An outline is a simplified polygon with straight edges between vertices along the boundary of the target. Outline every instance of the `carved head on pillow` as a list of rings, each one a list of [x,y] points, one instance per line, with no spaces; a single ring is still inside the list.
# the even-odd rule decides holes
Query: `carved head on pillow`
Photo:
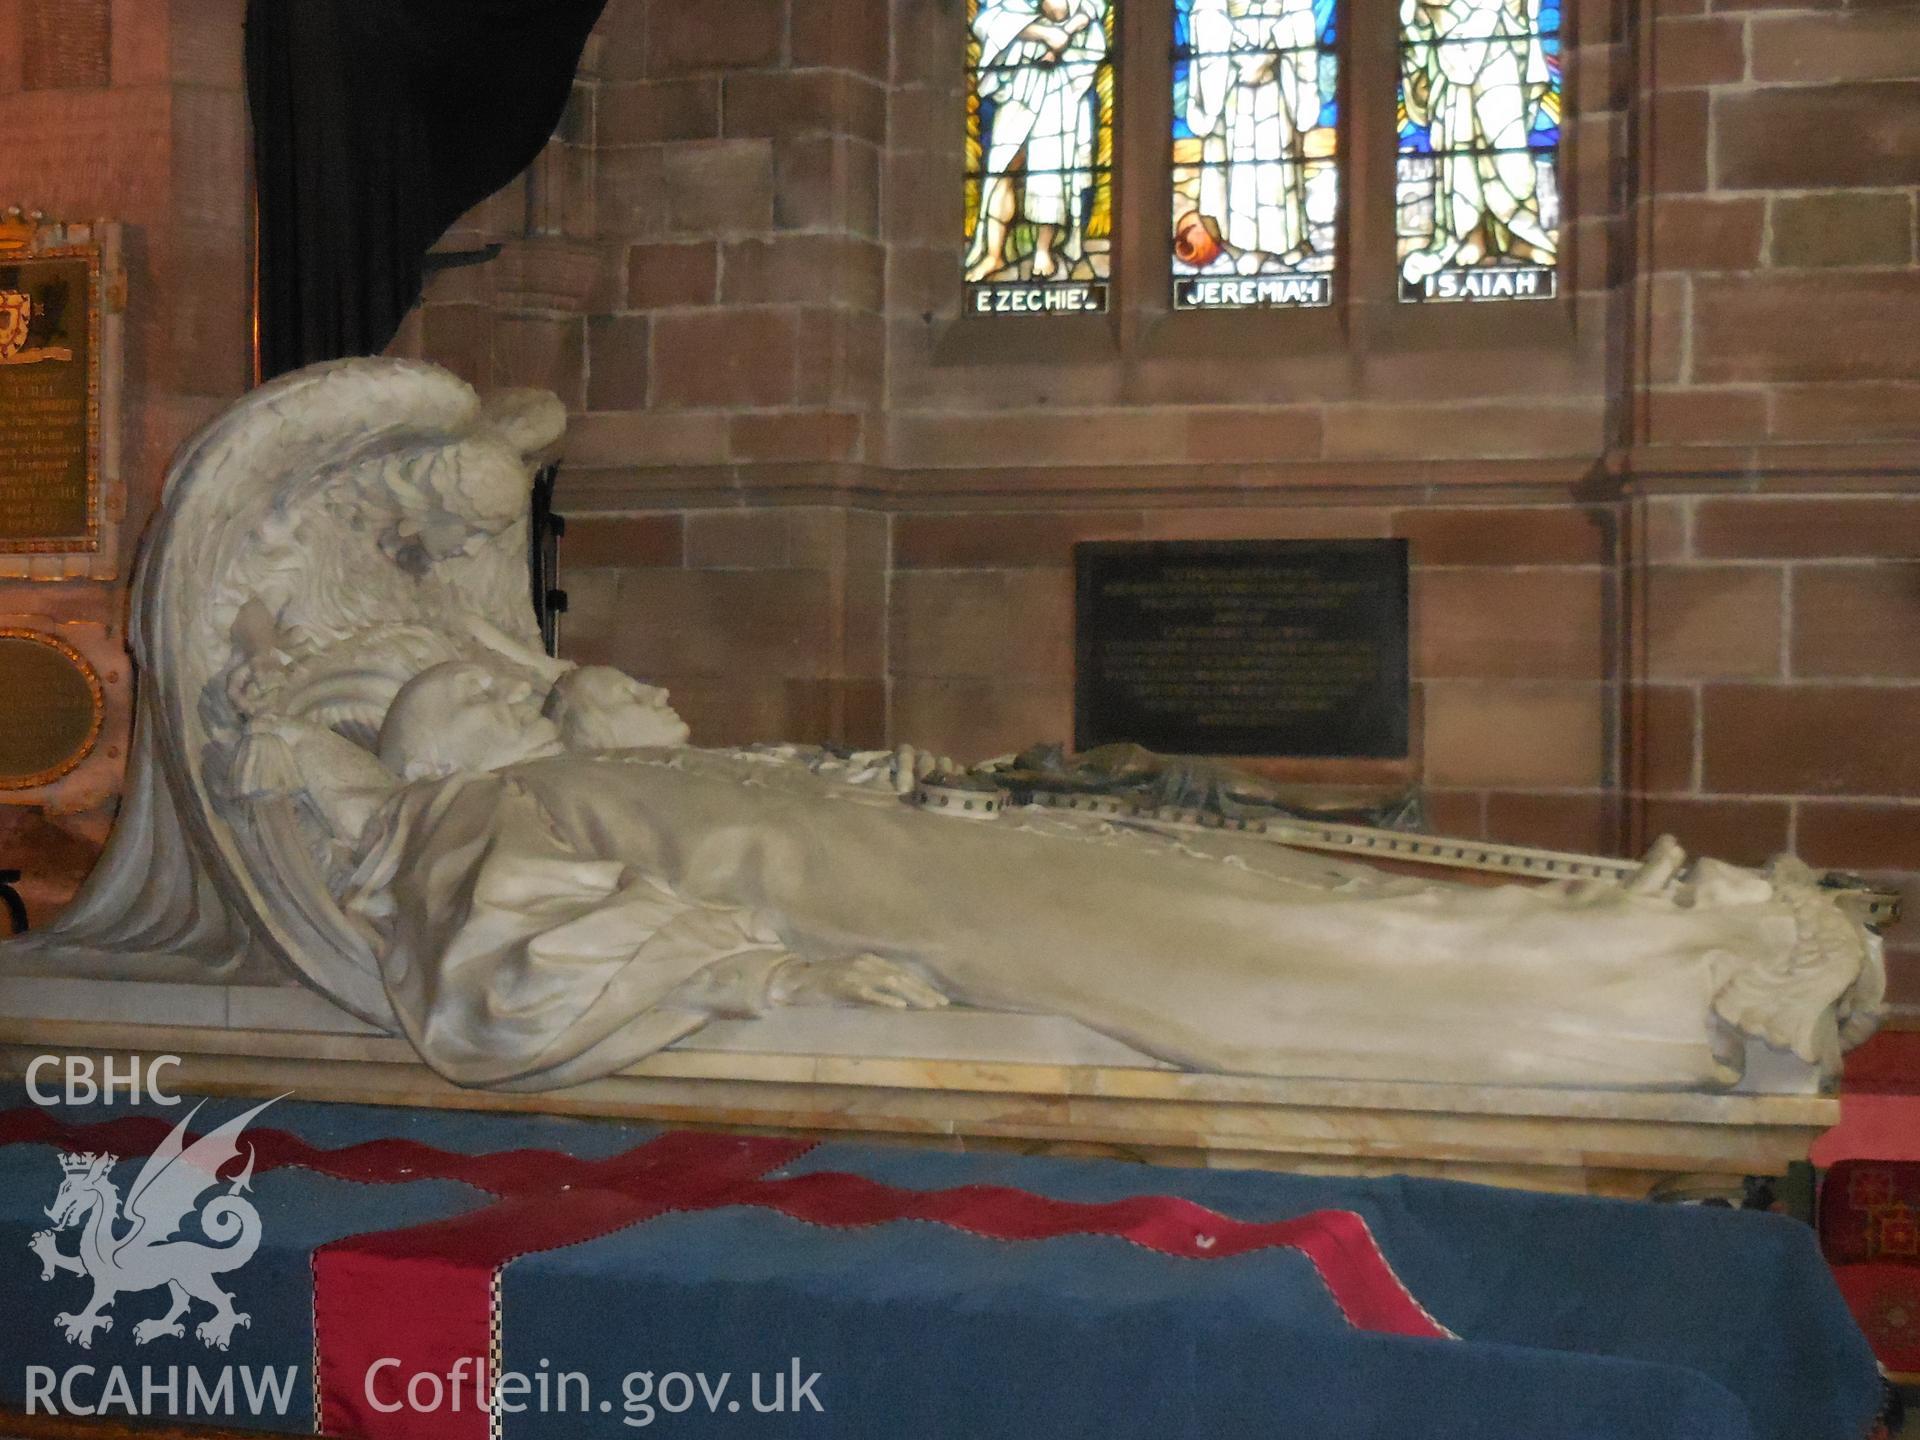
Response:
[[[506,679],[486,666],[462,661],[436,665],[413,678],[399,691],[380,730],[378,749],[381,762],[407,781],[472,771],[483,772],[562,751],[558,727],[545,717],[528,713],[532,690],[524,681]]]

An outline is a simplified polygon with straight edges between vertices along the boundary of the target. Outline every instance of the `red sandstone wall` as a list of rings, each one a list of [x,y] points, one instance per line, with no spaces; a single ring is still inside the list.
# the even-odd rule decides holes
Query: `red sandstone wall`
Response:
[[[707,741],[781,734],[872,743],[908,737],[963,756],[994,752],[1070,727],[1070,545],[1081,538],[1404,534],[1414,541],[1415,773],[1448,830],[1585,848],[1631,847],[1668,828],[1697,848],[1751,861],[1783,848],[1913,886],[1920,873],[1920,657],[1911,638],[1920,609],[1920,8],[1866,3],[1788,7],[1682,0],[1623,15],[1600,1],[1579,7],[1570,71],[1571,301],[1555,321],[1476,319],[1452,335],[1361,296],[1343,333],[1282,337],[1260,325],[1171,326],[1159,309],[1157,211],[1134,211],[1116,318],[1057,340],[1041,324],[980,332],[955,325],[958,7],[935,0],[732,0],[723,8],[612,0],[555,145],[446,243],[504,242],[500,261],[441,275],[395,348],[442,359],[480,385],[547,384],[577,412],[566,483],[569,649],[665,680]],[[246,382],[245,144],[237,0],[0,0],[0,200],[132,224],[129,463],[136,529],[173,445]],[[49,818],[0,808],[0,862],[38,866],[42,915],[89,862],[107,816]],[[1150,165],[1162,126],[1151,96],[1132,110],[1121,165]],[[1895,997],[1920,1007],[1920,924],[1895,934]],[[60,602],[114,614],[119,588],[73,586]],[[1156,0],[1133,0],[1132,44],[1158,40]]]
[[[1651,32],[1643,112],[1653,133],[1641,275],[1648,307],[1643,398],[1636,438],[1656,446],[1769,442],[1815,446],[1760,463],[1818,465],[1834,458],[1830,446],[1920,441],[1920,270],[1915,267],[1915,187],[1920,185],[1920,10],[1910,5],[1738,4],[1683,1],[1659,6]],[[1898,471],[1912,456],[1898,449],[1887,457]]]
[[[1916,186],[1920,186],[1920,9],[1910,5],[1698,3],[1661,4],[1641,56],[1642,120],[1652,135],[1639,215],[1638,356],[1630,466],[1639,497],[1627,636],[1634,674],[1646,682],[1630,707],[1630,791],[1644,792],[1639,833],[1675,828],[1701,846],[1750,855],[1790,847],[1812,863],[1857,869],[1906,886],[1910,912],[1920,912],[1920,661],[1912,642],[1920,612],[1920,275],[1916,261]],[[1891,936],[1894,998],[1920,1007],[1920,914]]]
[[[125,223],[128,297],[123,446],[129,510],[121,531],[122,580],[112,584],[0,582],[0,613],[33,612],[120,625],[135,541],[158,495],[167,460],[180,441],[245,389],[251,379],[248,155],[241,50],[242,0],[0,0],[0,206],[18,204],[66,220],[110,220]],[[28,872],[24,892],[35,920],[47,919],[89,869],[112,818],[108,811],[50,817],[33,808],[0,805],[0,866]],[[125,745],[124,735],[106,734],[101,746]]]
[[[846,476],[862,457],[882,391],[884,248],[878,243],[881,148],[887,126],[887,35],[883,6],[743,0],[707,7],[610,0],[557,141],[530,173],[475,213],[445,244],[505,243],[499,262],[440,276],[395,351],[436,357],[478,384],[547,384],[575,410],[567,468],[569,649],[581,658],[622,663],[666,682],[705,740],[834,735],[879,744],[885,736],[886,518],[844,507]],[[771,485],[792,509],[736,511]]]
[[[1909,637],[1920,609],[1920,275],[1914,241],[1920,170],[1920,8],[1866,3],[1775,7],[1723,0],[1573,6],[1570,304],[1414,320],[1373,291],[1348,308],[1346,328],[1172,324],[1160,306],[1158,211],[1140,206],[1122,235],[1121,314],[1067,331],[1042,322],[983,329],[957,324],[959,6],[924,0],[746,0],[719,9],[613,0],[566,134],[530,180],[476,217],[474,231],[509,239],[505,261],[435,286],[416,341],[478,378],[553,382],[579,411],[563,502],[577,517],[566,552],[574,654],[634,664],[678,690],[702,737],[907,738],[975,757],[1069,729],[1071,545],[1078,538],[1404,534],[1413,540],[1417,773],[1443,826],[1463,833],[1593,849],[1631,848],[1668,829],[1696,848],[1755,862],[1783,848],[1908,884],[1920,875],[1920,660]],[[1124,178],[1154,164],[1165,100],[1134,97],[1120,159]],[[1895,996],[1920,1006],[1920,926],[1895,935]],[[1164,49],[1159,5],[1133,0],[1128,43]]]
[[[1742,859],[1788,849],[1814,864],[1862,872],[1907,889],[1909,919],[1890,936],[1893,996],[1904,1005],[1920,1005],[1920,670],[1914,638],[1920,599],[1920,502],[1910,474],[1873,483],[1866,493],[1718,493],[1649,502],[1648,564],[1636,574],[1644,686],[1634,691],[1632,722],[1641,734],[1628,789],[1646,795],[1638,804],[1642,834],[1674,829],[1700,848]]]

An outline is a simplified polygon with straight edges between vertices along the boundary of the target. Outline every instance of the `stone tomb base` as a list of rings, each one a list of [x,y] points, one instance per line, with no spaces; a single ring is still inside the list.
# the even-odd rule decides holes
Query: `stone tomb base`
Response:
[[[305,989],[9,977],[0,985],[0,1076],[20,1077],[38,1055],[180,1057],[165,1083],[181,1091],[260,1096],[290,1092],[304,1100],[643,1118],[679,1125],[827,1133],[968,1149],[1123,1156],[1153,1163],[1353,1175],[1404,1173],[1552,1191],[1636,1198],[1682,1177],[1735,1184],[1742,1176],[1783,1174],[1839,1116],[1832,1096],[1676,1093],[1220,1076],[1176,1071],[1066,1020],[958,1011],[903,1017],[844,1010],[787,1011],[760,1021],[719,1023],[617,1075],[557,1092],[507,1093],[459,1089],[424,1068],[406,1042],[364,1026]]]

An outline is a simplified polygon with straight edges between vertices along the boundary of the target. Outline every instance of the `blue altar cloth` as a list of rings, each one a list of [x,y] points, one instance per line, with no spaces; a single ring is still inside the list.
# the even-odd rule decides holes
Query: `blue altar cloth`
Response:
[[[1005,1240],[914,1219],[844,1228],[806,1222],[755,1204],[678,1209],[504,1263],[495,1280],[500,1371],[526,1377],[517,1412],[496,1417],[506,1440],[633,1434],[980,1440],[1396,1436],[1606,1440],[1862,1440],[1881,1402],[1876,1367],[1804,1225],[1772,1215],[1549,1196],[1441,1181],[1336,1179],[824,1143],[779,1164],[767,1181],[846,1172],[914,1193],[991,1185],[1077,1203],[1172,1195],[1238,1220],[1263,1224],[1330,1209],[1360,1215],[1405,1289],[1457,1339],[1370,1332],[1350,1325],[1308,1255],[1287,1247],[1209,1259],[1179,1258],[1106,1234]],[[133,1325],[166,1309],[164,1290],[123,1294],[89,1350],[69,1342],[53,1319],[86,1304],[88,1283],[67,1272],[45,1282],[30,1244],[63,1177],[52,1142],[0,1144],[0,1406],[43,1413],[75,1409],[305,1434],[314,1431],[315,1249],[348,1238],[484,1211],[494,1196],[451,1178],[340,1179],[292,1163],[251,1176],[262,1239],[256,1256],[222,1279],[250,1320],[223,1354],[187,1336],[136,1344]],[[462,1156],[528,1148],[602,1161],[659,1138],[659,1128],[618,1123],[281,1102],[253,1123],[325,1148],[401,1138]],[[197,1369],[204,1390],[232,1366],[233,1404],[223,1415],[192,1410],[184,1392],[141,1405],[142,1370]],[[53,1108],[51,1117],[78,1126],[135,1113],[177,1122],[186,1107]],[[193,1124],[202,1133],[249,1108],[248,1101],[209,1100]],[[402,1414],[389,1434],[436,1436],[451,1400],[433,1418]],[[137,1404],[131,1415],[108,1388],[116,1368]],[[0,1112],[29,1106],[21,1089],[0,1087]],[[127,1157],[112,1171],[124,1192],[140,1165]],[[262,1372],[286,1384],[248,1397]],[[384,1306],[373,1305],[363,1322],[377,1336]]]

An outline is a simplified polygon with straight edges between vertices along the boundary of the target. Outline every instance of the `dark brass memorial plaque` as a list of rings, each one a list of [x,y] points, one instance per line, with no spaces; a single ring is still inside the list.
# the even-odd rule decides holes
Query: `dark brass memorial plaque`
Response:
[[[1193,755],[1400,758],[1408,753],[1408,551],[1402,540],[1250,541],[1205,542],[1095,542],[1076,545],[1076,749],[1129,741],[1164,753]]]
[[[88,550],[96,546],[99,448],[99,257],[97,249],[80,248],[25,254],[0,253],[0,553]]]
[[[52,783],[76,768],[92,749],[100,733],[103,717],[103,695],[98,676],[75,649],[53,636],[25,628],[0,628],[0,790],[32,789]]]

